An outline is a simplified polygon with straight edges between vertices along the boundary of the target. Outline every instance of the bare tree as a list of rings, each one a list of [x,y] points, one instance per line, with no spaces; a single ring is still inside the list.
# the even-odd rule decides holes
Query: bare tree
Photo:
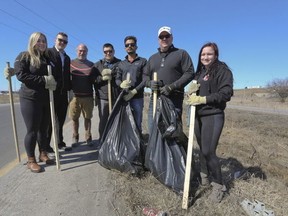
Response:
[[[284,79],[276,79],[272,81],[267,84],[267,88],[276,93],[279,95],[281,102],[285,102],[285,100],[288,96],[288,78]]]

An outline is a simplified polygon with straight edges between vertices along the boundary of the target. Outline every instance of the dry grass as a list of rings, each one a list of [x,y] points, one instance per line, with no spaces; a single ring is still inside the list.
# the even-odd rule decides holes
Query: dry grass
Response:
[[[166,211],[170,215],[203,215],[208,216],[217,215],[221,216],[226,215],[230,216],[246,215],[240,204],[245,198],[252,201],[256,199],[266,204],[266,208],[274,211],[276,216],[287,215],[288,207],[288,141],[287,137],[288,125],[288,116],[284,116],[229,109],[227,109],[225,126],[222,134],[217,152],[222,166],[223,178],[229,189],[229,193],[220,204],[211,203],[207,198],[211,188],[195,187],[196,195],[193,199],[192,204],[187,211],[181,209],[182,201],[182,197],[176,194],[157,181],[150,173],[146,173],[140,177],[133,177],[125,174],[113,173],[116,183],[116,199],[120,199],[125,204],[120,208],[126,208],[127,215],[142,215],[142,209],[147,206]],[[255,104],[261,104],[262,99],[252,94],[249,96],[242,97],[242,103],[253,100]],[[243,171],[244,175],[239,179],[234,179],[234,175],[235,171]],[[269,101],[270,105],[275,103],[275,98],[265,98],[265,107]],[[237,101],[239,96],[236,91],[236,95],[231,102]],[[146,120],[147,116],[144,115],[144,131],[146,128]],[[197,153],[192,157],[197,160]],[[185,132],[187,135],[188,131],[185,127]],[[144,109],[147,110],[147,103]],[[197,148],[193,150],[196,152]]]

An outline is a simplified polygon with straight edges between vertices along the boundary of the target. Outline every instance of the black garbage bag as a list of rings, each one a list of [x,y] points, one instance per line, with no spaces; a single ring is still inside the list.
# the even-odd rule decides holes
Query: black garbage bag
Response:
[[[121,92],[113,108],[110,116],[104,130],[103,135],[100,141],[101,147],[99,151],[98,162],[104,167],[108,169],[112,169],[117,170],[121,172],[136,173],[143,168],[144,159],[144,155],[143,151],[144,143],[142,139],[141,134],[137,126],[132,113],[129,103],[123,100],[123,96],[124,92]]]
[[[162,95],[157,98],[157,109],[153,123],[152,128],[147,147],[145,157],[145,167],[151,171],[153,175],[162,183],[174,191],[178,193],[182,193],[183,191],[185,175],[185,169],[186,155],[185,148],[187,147],[188,139],[184,133],[182,129],[182,124],[176,111],[175,107],[170,99]]]

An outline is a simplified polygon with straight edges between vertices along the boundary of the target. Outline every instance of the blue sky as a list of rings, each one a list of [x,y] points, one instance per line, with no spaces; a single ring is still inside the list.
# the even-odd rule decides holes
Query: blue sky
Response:
[[[48,46],[53,47],[55,35],[61,31],[65,32],[70,36],[66,51],[72,59],[76,57],[75,47],[80,43],[84,43],[89,47],[88,59],[95,62],[102,58],[102,45],[107,42],[113,43],[116,51],[116,57],[123,59],[126,54],[124,48],[123,39],[128,35],[135,35],[138,39],[138,54],[148,59],[158,49],[157,32],[161,26],[166,25],[172,27],[175,47],[186,49],[191,56],[196,69],[198,58],[198,53],[202,45],[209,41],[217,42],[220,50],[220,59],[228,64],[234,75],[234,89],[255,86],[264,86],[273,79],[283,79],[288,77],[288,68],[287,64],[288,58],[288,0],[282,0],[208,0],[204,1],[188,0],[148,0],[144,1],[126,0],[112,0],[108,1],[86,0],[81,1],[77,0],[62,1],[56,0],[7,0],[1,2],[0,9],[0,66],[2,74],[6,61],[10,61],[12,66],[16,56],[22,51],[27,49],[28,39],[31,33],[35,31],[43,32],[48,37]],[[8,84],[7,80],[1,74],[0,79],[0,90],[8,90]],[[14,76],[12,82],[14,90],[21,86]]]

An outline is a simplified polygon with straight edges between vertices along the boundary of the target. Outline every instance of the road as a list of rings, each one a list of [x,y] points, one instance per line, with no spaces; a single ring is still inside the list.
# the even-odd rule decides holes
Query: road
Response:
[[[14,137],[12,121],[10,105],[8,104],[1,104],[0,107],[0,169],[2,168],[10,162],[14,161],[17,157],[14,139]],[[25,151],[23,143],[24,137],[26,132],[26,128],[20,111],[20,107],[19,103],[15,103],[14,107],[15,109],[15,117],[17,129],[20,154],[24,152]]]
[[[259,107],[244,106],[240,105],[232,105],[228,103],[227,108],[237,109],[242,110],[250,111],[259,112],[270,114],[287,115],[288,115],[288,109],[274,109]]]

